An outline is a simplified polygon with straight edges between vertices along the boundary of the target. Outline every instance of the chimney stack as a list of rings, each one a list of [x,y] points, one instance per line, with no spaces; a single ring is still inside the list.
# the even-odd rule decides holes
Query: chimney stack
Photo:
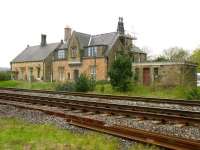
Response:
[[[117,31],[118,33],[123,35],[124,33],[124,27],[123,18],[121,17],[119,17],[118,26],[117,27]]]
[[[64,29],[64,41],[66,42],[70,39],[71,35],[71,29],[67,24],[66,27]]]
[[[41,47],[48,45],[47,44],[46,39],[46,35],[45,34],[41,34]]]

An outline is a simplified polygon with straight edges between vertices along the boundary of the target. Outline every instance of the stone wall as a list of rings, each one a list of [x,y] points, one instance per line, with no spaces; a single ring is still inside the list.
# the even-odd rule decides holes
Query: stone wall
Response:
[[[62,81],[73,80],[74,80],[74,70],[78,70],[79,72],[79,76],[82,73],[84,73],[89,76],[90,76],[91,67],[94,66],[95,62],[94,58],[83,58],[81,62],[81,64],[69,64],[67,60],[54,61],[53,64],[53,80],[56,81],[61,81],[60,78],[59,72],[59,68],[63,67],[64,69],[64,76]],[[107,65],[104,57],[97,57],[96,60],[96,80],[106,80],[107,76]]]
[[[30,80],[31,72],[30,73],[30,68],[34,68],[32,70],[32,74],[33,80],[42,80],[44,76],[43,62],[24,62],[20,63],[11,63],[12,77],[13,79],[20,80]],[[36,69],[40,68],[40,75],[38,78],[38,70]]]

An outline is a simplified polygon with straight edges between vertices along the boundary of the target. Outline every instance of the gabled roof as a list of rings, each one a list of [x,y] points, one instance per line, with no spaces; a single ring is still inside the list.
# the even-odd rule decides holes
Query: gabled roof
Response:
[[[75,36],[78,40],[81,48],[82,48],[88,45],[90,38],[91,35],[79,32],[74,31]]]
[[[52,52],[61,44],[59,43],[50,43],[52,44],[48,44],[45,46],[40,46],[40,45],[28,47],[23,51],[14,59],[13,58],[12,62],[25,62],[38,61],[42,61]]]
[[[118,36],[118,33],[116,32],[111,32],[109,33],[102,34],[96,35],[92,35],[90,46],[95,45],[106,45],[110,48],[111,48],[115,41]]]
[[[107,46],[107,50],[106,50],[105,54],[108,55],[109,51],[110,50],[117,39],[119,35],[117,32],[112,32],[103,34],[95,35],[91,35],[87,34],[74,31],[75,33],[75,35],[79,42],[81,48],[89,46],[101,45],[105,45]]]

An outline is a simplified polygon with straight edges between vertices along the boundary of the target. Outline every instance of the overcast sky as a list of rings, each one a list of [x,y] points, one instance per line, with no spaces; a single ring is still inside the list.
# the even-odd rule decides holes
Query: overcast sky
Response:
[[[0,0],[0,49],[0,67],[9,67],[9,62],[24,49],[28,45],[39,45],[41,33],[47,34],[47,43],[57,42],[63,39],[65,25],[71,26],[73,30],[91,34],[97,34],[116,31],[118,19],[119,15],[124,18],[125,30],[135,33],[138,39],[135,44],[140,47],[149,47],[151,55],[159,55],[162,51],[164,49],[175,46],[182,47],[191,51],[200,45],[200,0]]]

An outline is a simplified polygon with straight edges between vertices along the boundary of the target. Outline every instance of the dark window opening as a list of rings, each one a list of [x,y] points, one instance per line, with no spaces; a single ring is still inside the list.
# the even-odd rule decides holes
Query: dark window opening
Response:
[[[68,73],[68,80],[70,80],[70,73]]]
[[[40,78],[40,68],[37,68],[37,78]]]
[[[158,79],[158,77],[159,73],[158,68],[154,68],[154,79]]]

